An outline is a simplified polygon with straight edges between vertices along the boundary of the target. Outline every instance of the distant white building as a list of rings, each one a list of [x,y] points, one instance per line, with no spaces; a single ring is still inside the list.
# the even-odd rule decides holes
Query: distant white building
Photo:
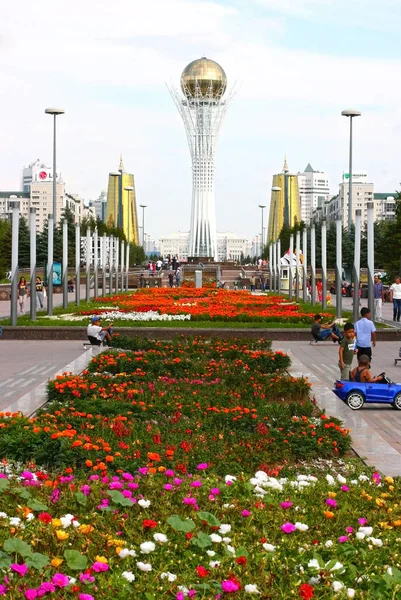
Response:
[[[169,256],[177,256],[179,260],[187,260],[189,251],[189,232],[175,232],[175,233],[163,236],[159,239],[159,249],[160,255],[164,257]]]
[[[24,167],[22,171],[22,191],[26,192],[30,192],[30,184],[40,182],[43,183],[48,183],[53,181],[53,172],[51,167],[49,167],[43,163],[41,163],[40,159],[38,159],[31,163],[28,167]],[[59,172],[57,175],[57,180],[61,182],[61,175]]]
[[[314,170],[309,162],[303,173],[298,173],[298,183],[300,202],[301,214],[301,218],[307,225],[311,220],[315,210],[323,207],[325,202],[329,201],[329,181],[326,173]]]
[[[100,219],[105,222],[106,220],[107,193],[107,190],[102,190],[98,199],[90,202],[90,206],[94,208],[96,216]]]
[[[238,237],[233,232],[217,232],[217,242],[218,262],[224,262],[230,260],[240,260],[241,255],[246,256],[250,253],[249,243],[247,239]],[[189,232],[178,232],[159,238],[159,250],[161,256],[178,256],[178,260],[187,260],[189,255]]]
[[[367,202],[374,202],[374,184],[369,181],[367,173],[359,171],[352,175],[352,219],[355,223],[355,214],[356,210],[362,210],[362,223],[365,223],[367,219]],[[349,176],[347,172],[343,177],[342,181],[339,186],[339,192],[338,196],[333,197],[329,203],[327,209],[327,217],[330,221],[342,218],[344,228],[348,228],[348,212],[349,190]],[[375,213],[374,217],[377,221],[380,206],[375,204]]]

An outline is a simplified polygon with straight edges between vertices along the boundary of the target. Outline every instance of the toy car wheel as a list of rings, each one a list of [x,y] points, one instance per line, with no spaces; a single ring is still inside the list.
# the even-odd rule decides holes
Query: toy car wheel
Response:
[[[396,410],[401,410],[401,393],[398,393],[395,397],[393,402],[392,404],[393,408],[398,409]]]
[[[352,391],[347,395],[346,400],[346,402],[349,408],[353,410],[358,410],[362,408],[364,404],[365,400],[364,396],[361,392],[357,391]]]

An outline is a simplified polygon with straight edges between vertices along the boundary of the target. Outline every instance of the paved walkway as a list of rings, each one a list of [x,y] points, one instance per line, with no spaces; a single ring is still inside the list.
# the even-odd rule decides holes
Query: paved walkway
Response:
[[[401,476],[401,411],[396,411],[389,405],[367,405],[359,411],[353,411],[332,393],[333,383],[339,376],[338,359],[338,346],[330,342],[320,343],[312,346],[307,342],[273,342],[273,348],[283,350],[291,355],[292,361],[291,373],[296,377],[305,376],[311,381],[314,395],[320,408],[325,409],[327,414],[340,418],[351,431],[354,449],[360,457],[364,459],[367,464],[377,467],[383,473],[390,476]],[[401,382],[401,364],[394,366],[394,358],[398,357],[400,342],[386,342],[378,345],[373,351],[372,370],[375,375],[385,371],[395,382]]]

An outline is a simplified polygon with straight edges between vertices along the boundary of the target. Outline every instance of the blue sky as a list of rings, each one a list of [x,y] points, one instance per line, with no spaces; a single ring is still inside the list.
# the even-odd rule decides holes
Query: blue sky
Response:
[[[269,203],[272,174],[280,170],[286,153],[291,171],[301,171],[308,164],[329,174],[331,191],[335,193],[348,161],[348,122],[340,116],[342,108],[360,108],[363,116],[355,122],[354,168],[368,172],[378,191],[389,192],[400,188],[399,140],[401,135],[401,48],[398,40],[401,27],[401,3],[397,0],[260,0],[207,1],[199,0],[83,0],[36,1],[20,0],[2,7],[0,38],[1,111],[0,190],[18,188],[21,168],[38,157],[51,163],[51,123],[43,109],[50,105],[61,105],[67,112],[59,121],[59,163],[70,193],[78,193],[86,199],[95,199],[106,185],[108,172],[116,169],[122,151],[127,170],[135,173],[138,202],[147,205],[148,232],[156,237],[189,227],[191,196],[191,169],[184,127],[165,85],[166,81],[178,86],[182,69],[195,58],[205,55],[223,64],[231,84],[240,83],[222,128],[217,156],[216,209],[218,230],[230,230],[251,239],[259,230],[260,210],[257,205]]]

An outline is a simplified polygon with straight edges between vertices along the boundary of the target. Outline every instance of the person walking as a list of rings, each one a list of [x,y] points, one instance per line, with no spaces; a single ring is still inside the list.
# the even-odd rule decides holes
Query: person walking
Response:
[[[394,283],[390,286],[390,299],[393,303],[393,321],[399,322],[401,314],[401,277],[397,276]]]
[[[384,293],[383,285],[378,275],[374,276],[374,320],[382,321],[382,304]]]
[[[17,286],[17,298],[19,303],[21,315],[22,314],[24,313],[24,308],[25,298],[27,297],[28,293],[28,288],[26,280],[24,277],[21,277]]]
[[[179,265],[178,267],[175,274],[176,282],[176,287],[180,287],[181,283],[181,279],[182,275],[181,267]]]
[[[169,285],[170,288],[173,288],[174,284],[174,270],[171,268],[169,271],[168,275]]]
[[[254,275],[251,275],[250,278],[250,289],[251,293],[255,292],[255,287],[256,279]]]
[[[376,328],[371,320],[371,314],[368,307],[363,307],[361,310],[361,318],[355,323],[354,328],[356,336],[357,355],[358,359],[363,355],[367,355],[371,361],[372,355],[372,346],[376,347]]]
[[[45,301],[44,286],[43,282],[39,276],[36,279],[35,287],[36,289],[36,306],[37,310],[45,308],[44,307]]]

